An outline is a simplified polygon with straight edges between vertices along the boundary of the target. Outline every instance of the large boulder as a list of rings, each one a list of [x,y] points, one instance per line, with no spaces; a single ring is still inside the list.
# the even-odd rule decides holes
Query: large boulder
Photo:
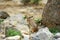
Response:
[[[60,0],[48,0],[48,1],[44,9],[43,16],[42,23],[47,26],[50,27],[58,25],[60,25]]]

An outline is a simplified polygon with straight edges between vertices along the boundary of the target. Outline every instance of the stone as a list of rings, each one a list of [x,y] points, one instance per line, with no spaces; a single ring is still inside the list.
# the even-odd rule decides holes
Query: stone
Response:
[[[6,40],[20,40],[20,36],[18,34],[17,36],[7,37]]]
[[[23,34],[24,37],[23,40],[30,40],[29,37],[29,35],[27,35]]]
[[[42,16],[43,18],[42,19],[42,23],[48,27],[57,27],[55,26],[60,24],[60,6],[59,8],[60,4],[60,0],[48,0],[48,1],[44,9]],[[60,28],[60,27],[59,26],[59,28]]]
[[[60,38],[56,39],[54,40],[60,40]]]
[[[21,14],[17,14],[15,15],[8,17],[10,18],[5,19],[1,26],[5,28],[7,27],[11,27],[15,28],[23,33],[27,33],[28,35],[29,29],[29,28],[27,24],[28,24],[27,21],[22,17],[25,15]]]
[[[29,27],[27,25],[23,25],[19,24],[21,25],[16,25],[16,27],[15,28],[20,31],[23,33],[21,34],[29,34]]]
[[[0,17],[1,19],[5,19],[10,16],[9,15],[8,13],[4,11],[0,11]]]
[[[35,34],[31,35],[32,37],[32,39],[30,40],[51,40],[53,38],[53,34],[51,33],[47,27],[46,28],[42,28]]]
[[[0,33],[0,40],[4,40],[5,36],[5,35]]]
[[[60,38],[60,33],[56,33],[54,37],[56,39]]]
[[[5,37],[5,35],[4,34],[0,34],[0,38],[4,39]]]

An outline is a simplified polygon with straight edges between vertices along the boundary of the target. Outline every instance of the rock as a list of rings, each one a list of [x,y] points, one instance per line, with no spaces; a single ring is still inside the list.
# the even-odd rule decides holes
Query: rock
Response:
[[[5,36],[4,34],[0,34],[0,40],[4,40]]]
[[[23,25],[19,24],[21,25],[16,25],[16,27],[14,27],[23,33],[21,34],[25,33],[23,34],[29,34],[29,27],[27,25]]]
[[[54,37],[56,39],[60,38],[60,33],[56,33]]]
[[[4,11],[0,11],[0,17],[1,19],[5,19],[10,16],[9,15],[8,13]]]
[[[18,30],[12,27],[7,27],[5,31],[6,38],[7,37],[19,35],[22,39],[23,36],[21,32],[21,31]]]
[[[17,24],[22,24],[26,25],[27,23],[26,19],[25,21],[23,17],[25,16],[22,14],[16,14],[12,16],[9,16],[11,17],[6,20],[7,21],[8,20],[10,24],[14,25]]]
[[[7,37],[6,40],[20,40],[20,36],[16,35],[18,36]]]
[[[5,25],[4,24],[0,24],[0,34],[5,34]]]
[[[55,40],[60,40],[60,38],[59,38]]]
[[[42,23],[48,27],[56,27],[56,23],[58,25],[60,25],[60,0],[56,1],[58,0],[48,0],[48,1],[45,8],[44,9],[42,21]],[[59,26],[59,28],[60,28],[60,27]]]
[[[48,28],[41,28],[36,34],[30,35],[32,36],[32,40],[51,40],[53,38],[53,34],[50,32]]]
[[[23,34],[24,37],[23,40],[29,40],[29,35],[27,35]]]
[[[29,28],[27,24],[28,24],[27,21],[22,17],[25,15],[21,14],[18,14],[11,16],[5,20],[4,21],[2,25],[4,27],[13,27],[22,32],[23,33],[28,33],[29,32]]]
[[[5,35],[4,34],[0,34],[0,38],[4,39],[5,37]]]

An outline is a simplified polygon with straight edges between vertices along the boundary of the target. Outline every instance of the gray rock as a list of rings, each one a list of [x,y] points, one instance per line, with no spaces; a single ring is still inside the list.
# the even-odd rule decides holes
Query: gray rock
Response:
[[[29,35],[25,35],[24,33],[23,37],[24,36],[23,40],[30,40],[29,37]]]
[[[17,14],[15,15],[8,17],[10,18],[5,19],[1,26],[1,27],[6,29],[6,27],[13,27],[22,32],[23,33],[28,33],[29,31],[29,26],[28,28],[26,20],[22,17],[25,15],[21,14]],[[3,31],[5,30],[3,29],[2,29]]]
[[[51,40],[53,36],[53,35],[49,30],[48,28],[43,28],[39,30],[36,34],[32,35],[32,40]]]
[[[56,38],[58,39],[54,39],[56,40],[60,40],[60,38]]]
[[[5,19],[10,16],[9,15],[8,13],[4,11],[0,11],[0,17],[1,19]]]
[[[56,39],[60,38],[60,33],[56,33],[54,37]]]
[[[8,37],[4,40],[20,40],[20,36],[16,35],[18,36]]]

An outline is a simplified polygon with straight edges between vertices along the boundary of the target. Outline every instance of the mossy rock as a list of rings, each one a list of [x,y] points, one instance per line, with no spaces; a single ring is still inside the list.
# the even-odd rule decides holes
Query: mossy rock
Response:
[[[60,25],[56,25],[55,27],[49,27],[50,32],[54,34],[59,33],[60,31]]]
[[[22,35],[21,31],[18,30],[14,28],[10,27],[11,28],[6,28],[5,35],[6,33],[6,37],[14,36],[19,35],[22,37]]]

